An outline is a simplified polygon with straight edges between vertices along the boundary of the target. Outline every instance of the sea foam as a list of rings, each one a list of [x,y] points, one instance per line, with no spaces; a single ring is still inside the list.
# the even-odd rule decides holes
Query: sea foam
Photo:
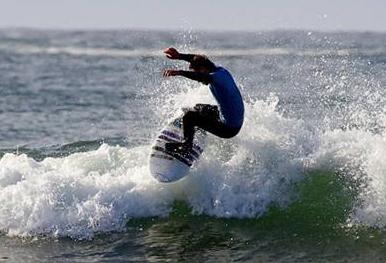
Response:
[[[18,155],[10,153],[4,155],[0,161],[0,230],[11,236],[31,236],[44,235],[56,237],[91,238],[96,234],[124,230],[126,222],[133,218],[158,216],[167,217],[175,200],[182,200],[190,206],[193,213],[226,218],[251,218],[263,216],[272,204],[284,208],[297,198],[294,185],[309,175],[311,170],[350,171],[344,176],[368,178],[359,196],[361,205],[354,209],[350,219],[353,223],[384,227],[386,223],[385,196],[385,165],[382,159],[386,150],[386,142],[383,134],[375,134],[365,130],[319,130],[298,119],[284,117],[277,109],[278,99],[273,94],[265,100],[246,99],[245,123],[239,135],[229,140],[225,140],[209,135],[206,149],[201,159],[192,169],[189,175],[177,182],[168,184],[160,183],[149,174],[148,157],[151,144],[130,148],[104,144],[94,151],[75,153],[65,157],[47,158],[39,162],[24,154]],[[167,119],[182,106],[191,106],[198,102],[213,102],[206,87],[196,87],[181,90],[163,99],[157,110],[160,118]]]

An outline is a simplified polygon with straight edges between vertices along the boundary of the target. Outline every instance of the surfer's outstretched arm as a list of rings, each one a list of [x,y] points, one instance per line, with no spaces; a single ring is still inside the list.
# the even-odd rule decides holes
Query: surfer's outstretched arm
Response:
[[[212,78],[210,74],[206,73],[196,72],[192,71],[176,70],[165,70],[163,74],[165,76],[163,77],[176,76],[182,76],[199,82],[203,83],[207,85],[212,81]]]
[[[164,77],[175,76],[181,76],[203,83],[207,85],[212,82],[212,75],[209,73],[215,72],[217,68],[214,63],[209,60],[206,56],[202,55],[189,54],[185,54],[179,53],[175,48],[171,47],[163,51],[169,59],[175,59],[184,60],[190,63],[189,67],[190,71],[178,70],[167,70],[163,73]]]
[[[193,59],[195,55],[196,54],[185,54],[178,52],[175,48],[171,47],[164,50],[165,55],[166,53],[167,58],[172,59],[182,60],[186,61],[190,63]]]

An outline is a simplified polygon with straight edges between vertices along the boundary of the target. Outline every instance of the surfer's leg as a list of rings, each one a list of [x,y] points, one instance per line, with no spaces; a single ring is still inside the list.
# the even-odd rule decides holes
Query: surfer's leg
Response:
[[[238,133],[239,129],[230,128],[221,121],[219,111],[217,106],[204,104],[198,104],[191,110],[187,111],[183,117],[183,129],[184,139],[182,143],[169,143],[165,146],[167,150],[176,151],[188,151],[192,148],[193,144],[194,137],[196,126],[215,135],[222,138],[230,138],[234,136]]]
[[[221,120],[219,111],[217,106],[209,105],[201,105],[205,107],[199,111],[199,115],[196,122],[196,126],[221,138],[230,138],[235,136],[239,132],[240,128],[234,128],[227,125]]]
[[[184,143],[190,148],[192,147],[193,143],[194,136],[195,132],[195,126],[197,125],[197,121],[199,116],[197,111],[189,111],[184,115],[183,120],[183,127],[184,139]]]
[[[166,150],[173,151],[190,151],[191,148],[192,150],[194,137],[195,132],[195,128],[200,125],[203,121],[203,116],[204,108],[208,106],[212,106],[213,105],[197,104],[193,109],[186,111],[182,119],[183,121],[183,132],[184,138],[182,143],[169,143],[165,144],[165,146]]]
[[[219,116],[218,107],[213,105],[205,104],[196,104],[193,110],[186,112],[183,119],[184,142],[190,149],[193,145],[194,136],[196,127],[204,128],[212,126],[218,119],[219,121]]]

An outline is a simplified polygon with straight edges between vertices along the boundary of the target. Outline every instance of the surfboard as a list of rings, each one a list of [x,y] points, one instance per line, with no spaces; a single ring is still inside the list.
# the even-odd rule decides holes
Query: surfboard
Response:
[[[190,169],[198,160],[203,151],[204,143],[205,145],[206,132],[201,129],[197,129],[193,143],[193,148],[188,152],[180,153],[168,151],[165,148],[165,143],[170,142],[181,142],[183,138],[182,120],[183,114],[173,120],[160,131],[152,147],[149,160],[149,166],[151,175],[159,181],[162,182],[174,182],[182,178],[187,175]]]

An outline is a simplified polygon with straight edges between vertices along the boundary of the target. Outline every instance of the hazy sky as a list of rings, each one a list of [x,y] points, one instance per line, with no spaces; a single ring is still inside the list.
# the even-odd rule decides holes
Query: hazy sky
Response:
[[[291,28],[289,29],[335,30],[386,31],[386,0],[246,0],[60,0],[0,0],[0,27],[28,27],[93,29],[106,28],[118,28],[129,29],[133,28],[162,29],[226,30],[265,30]]]

